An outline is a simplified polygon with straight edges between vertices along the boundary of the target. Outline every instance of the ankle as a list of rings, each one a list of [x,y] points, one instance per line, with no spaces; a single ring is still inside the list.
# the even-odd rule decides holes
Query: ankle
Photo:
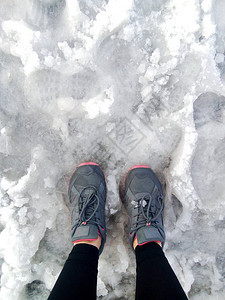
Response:
[[[101,245],[101,236],[97,236],[99,237],[95,240],[84,240],[78,241],[73,243],[75,247],[77,244],[87,244],[92,245],[99,249]]]
[[[133,245],[134,251],[138,245],[137,237],[136,235],[133,242]],[[162,243],[159,241],[149,241],[152,242],[159,244],[158,245],[162,247]]]

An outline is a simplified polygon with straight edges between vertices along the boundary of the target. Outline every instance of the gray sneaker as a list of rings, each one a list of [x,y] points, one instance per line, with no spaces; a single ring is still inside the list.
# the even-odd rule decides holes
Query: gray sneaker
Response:
[[[161,241],[164,247],[165,237],[163,222],[163,208],[164,210],[163,193],[162,188],[160,183],[153,171],[147,166],[135,166],[130,169],[125,180],[125,195],[126,205],[130,219],[129,234],[129,240],[133,250],[133,242],[136,235],[138,244],[138,245],[142,245],[151,241]]]
[[[104,246],[106,238],[105,210],[106,192],[106,185],[103,171],[101,169],[97,164],[91,162],[87,163],[84,163],[80,165],[73,174],[70,180],[69,187],[68,191],[71,211],[72,225],[72,230],[71,235],[73,243],[78,241],[85,240],[97,240],[99,235],[100,235],[102,239],[101,244],[99,251],[99,255],[102,253]]]

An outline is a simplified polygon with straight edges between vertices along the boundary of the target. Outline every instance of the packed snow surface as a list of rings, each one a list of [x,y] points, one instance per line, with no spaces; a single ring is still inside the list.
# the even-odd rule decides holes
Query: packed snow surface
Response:
[[[0,229],[1,300],[28,299],[46,299],[52,288],[72,247],[70,239],[70,215],[68,207],[67,190],[68,181],[78,163],[93,161],[100,164],[106,175],[108,194],[106,207],[107,221],[107,241],[99,262],[98,299],[134,299],[135,283],[135,257],[129,246],[124,228],[127,221],[127,215],[120,197],[120,186],[128,169],[136,164],[147,164],[157,173],[165,188],[165,224],[166,236],[165,253],[190,299],[224,299],[225,279],[225,68],[225,0],[16,0],[0,0],[0,184],[1,188]]]

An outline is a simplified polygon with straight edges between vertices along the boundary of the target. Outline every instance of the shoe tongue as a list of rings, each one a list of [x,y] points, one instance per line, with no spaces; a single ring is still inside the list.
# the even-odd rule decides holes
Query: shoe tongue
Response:
[[[156,228],[152,226],[144,226],[138,230],[136,234],[137,236],[137,240],[139,245],[152,241],[157,241],[162,239],[162,238],[157,228]]]
[[[139,193],[135,195],[136,199],[140,200],[138,201],[139,205],[141,204],[144,211],[146,213],[147,213],[147,209],[149,201],[150,200],[148,195],[145,194],[147,193]],[[143,215],[141,213],[139,216],[139,220],[141,219],[145,219]],[[141,199],[143,199],[142,203],[141,203]],[[139,207],[139,211],[141,208],[142,207]]]
[[[73,242],[78,240],[82,240],[97,239],[98,237],[98,227],[96,225],[90,224],[85,224],[87,225],[82,225],[78,227],[72,237]]]
[[[92,188],[88,188],[82,192],[83,205],[86,205],[87,201],[90,199],[90,203],[86,206],[84,214],[86,221],[91,216],[93,212],[96,207],[97,203],[95,200],[97,200],[94,198],[95,190]]]
[[[137,193],[135,194],[135,198],[141,200],[144,196],[144,198],[148,198],[149,201],[149,195],[148,197],[146,192],[143,193],[142,191],[141,193]]]
[[[95,192],[94,188],[90,188],[92,187],[88,188],[87,188],[84,190],[83,191],[81,194],[82,198],[89,199],[87,198],[91,197],[91,195],[95,193]]]
[[[147,209],[150,199],[149,195],[148,195],[145,193],[139,193],[135,195],[138,200],[139,198],[139,201],[141,201],[140,199],[144,198],[143,199],[142,204],[143,209],[147,214]],[[161,207],[157,207],[155,199],[153,198],[151,201],[150,209],[152,214],[155,214],[158,208],[159,210],[160,208]]]

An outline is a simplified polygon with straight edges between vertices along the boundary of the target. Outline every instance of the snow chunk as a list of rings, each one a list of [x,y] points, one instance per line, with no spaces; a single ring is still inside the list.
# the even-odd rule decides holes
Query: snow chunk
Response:
[[[102,93],[91,99],[87,102],[84,102],[82,103],[84,107],[88,114],[89,118],[93,119],[97,117],[101,114],[106,114],[109,112],[110,108],[114,101],[114,99],[112,98],[108,98],[105,93]]]
[[[35,32],[30,29],[25,25],[23,21],[15,21],[10,20],[2,22],[2,27],[7,36],[9,40],[9,50],[11,54],[18,57],[22,60],[24,67],[25,74],[27,75],[31,73],[37,69],[40,65],[38,54],[33,50],[33,41],[37,42],[40,37],[40,32]]]
[[[60,110],[64,111],[68,111],[68,112],[73,110],[75,106],[75,102],[73,98],[72,97],[70,98],[59,98],[57,101],[58,106]]]

